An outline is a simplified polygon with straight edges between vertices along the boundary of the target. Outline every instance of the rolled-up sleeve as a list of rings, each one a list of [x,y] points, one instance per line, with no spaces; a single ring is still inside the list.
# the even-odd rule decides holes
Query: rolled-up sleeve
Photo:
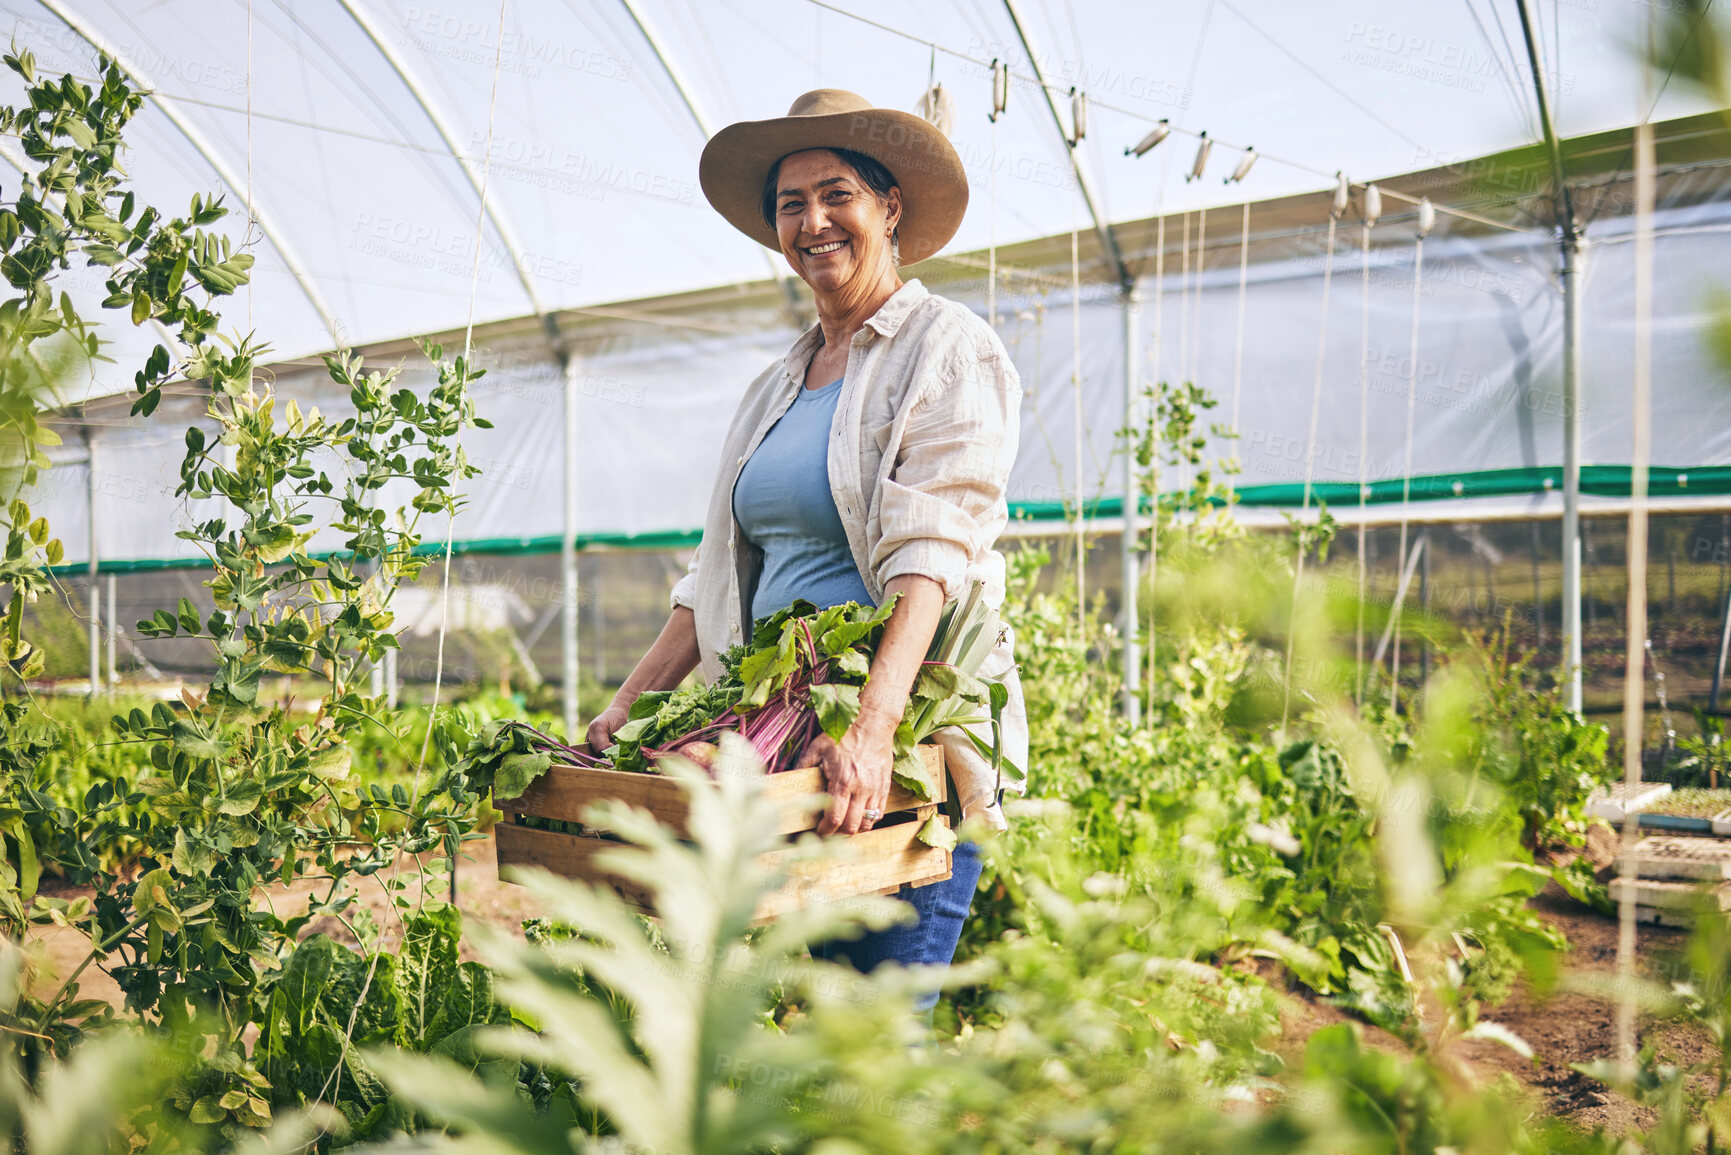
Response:
[[[675,583],[670,594],[670,609],[676,609],[682,606],[695,612],[698,586],[699,561],[702,547],[701,542],[694,551],[686,574]]]
[[[1021,389],[1015,369],[994,345],[969,348],[912,400],[895,467],[880,485],[878,500],[880,536],[870,561],[880,586],[903,574],[919,574],[941,582],[947,598],[961,595],[969,565],[992,548],[1007,519],[1005,490],[1016,453]]]

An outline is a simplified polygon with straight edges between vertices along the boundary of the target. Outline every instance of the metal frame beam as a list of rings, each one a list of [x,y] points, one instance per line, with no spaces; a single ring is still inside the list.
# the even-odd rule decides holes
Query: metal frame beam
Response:
[[[481,169],[462,152],[458,138],[452,130],[450,120],[431,98],[402,56],[370,15],[352,0],[339,0],[343,8],[360,28],[393,70],[444,142],[452,158],[458,162],[475,193],[482,209],[509,254],[514,270],[533,311],[541,320],[556,357],[563,368],[569,357],[569,353],[522,260],[524,251],[506,214],[488,188]]]
[[[1076,146],[1071,144],[1056,102],[1048,85],[1014,0],[1004,0],[1004,5],[1028,60],[1056,128],[1065,145],[1078,186],[1093,222],[1102,247],[1102,252],[1117,278],[1120,289],[1128,293],[1135,282],[1126,266],[1110,223],[1102,218]]]
[[[712,123],[702,110],[680,71],[675,66],[661,39],[634,0],[620,0],[621,4],[645,40],[699,130],[706,139],[714,135]],[[781,287],[787,312],[797,328],[804,328],[807,322],[800,314],[798,297],[788,273],[777,264],[775,257],[762,246],[754,244],[764,258],[772,279]]]
[[[1541,56],[1526,0],[1516,0],[1553,182],[1552,194],[1561,254],[1560,280],[1564,306],[1563,405],[1564,468],[1563,473],[1563,590],[1561,611],[1563,640],[1563,677],[1569,707],[1577,712],[1582,709],[1582,551],[1579,526],[1580,474],[1579,381],[1581,332],[1582,257],[1583,239],[1574,212],[1552,114]]]
[[[191,122],[172,99],[161,94],[150,78],[118,47],[97,31],[64,0],[39,0],[43,5],[97,51],[106,56],[139,87],[146,90],[146,99],[154,103],[248,209],[249,214],[275,249],[338,347],[344,343],[334,314],[308,273],[298,254],[268,213],[251,197],[251,191],[199,128]]]

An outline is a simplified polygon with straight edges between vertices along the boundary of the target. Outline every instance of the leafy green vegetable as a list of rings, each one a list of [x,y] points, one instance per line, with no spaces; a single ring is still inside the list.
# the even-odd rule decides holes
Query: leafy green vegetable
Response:
[[[954,850],[958,844],[958,835],[940,815],[933,814],[921,827],[916,836],[920,842],[931,847],[947,850]]]

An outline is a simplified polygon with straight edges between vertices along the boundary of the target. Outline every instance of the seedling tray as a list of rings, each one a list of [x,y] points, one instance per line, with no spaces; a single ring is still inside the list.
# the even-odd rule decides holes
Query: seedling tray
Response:
[[[588,807],[600,801],[617,801],[647,810],[681,837],[686,837],[692,790],[714,788],[661,775],[555,765],[516,799],[496,803],[507,818],[495,827],[498,867],[537,866],[559,875],[613,887],[629,903],[649,912],[651,898],[634,884],[605,870],[595,859],[599,852],[622,844],[581,825]],[[788,867],[788,882],[761,902],[755,916],[762,922],[816,902],[837,902],[861,894],[892,893],[904,885],[922,886],[951,877],[951,851],[920,842],[918,832],[930,818],[949,825],[939,806],[946,798],[942,749],[932,744],[917,748],[936,787],[932,800],[921,799],[893,785],[883,818],[869,831],[841,837],[850,852],[837,860],[787,862],[796,853],[792,846],[761,856],[766,868]],[[824,792],[822,769],[813,766],[766,776],[762,793],[780,808],[777,832],[791,839],[815,829],[820,818],[799,804],[803,797]],[[541,828],[536,818],[574,825],[575,831]]]

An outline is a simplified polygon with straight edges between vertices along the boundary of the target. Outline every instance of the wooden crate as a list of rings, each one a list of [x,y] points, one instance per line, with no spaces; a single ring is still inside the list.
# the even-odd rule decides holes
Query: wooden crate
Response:
[[[677,779],[660,775],[562,765],[552,766],[518,798],[495,803],[508,816],[531,816],[579,824],[588,806],[604,800],[615,800],[648,810],[660,821],[685,837],[689,805],[688,785]],[[821,816],[807,812],[798,804],[802,798],[825,790],[821,768],[813,766],[766,776],[762,793],[782,810],[777,833],[794,834],[815,829]],[[893,783],[885,808],[886,816],[946,799],[942,749],[934,744],[917,747],[936,786],[932,800],[922,800]]]
[[[692,790],[709,788],[658,775],[555,765],[516,799],[496,803],[507,818],[495,827],[498,867],[537,866],[563,876],[611,885],[628,902],[648,911],[650,898],[636,885],[601,868],[594,859],[598,852],[621,844],[605,837],[536,828],[522,824],[529,816],[578,824],[590,804],[613,799],[648,810],[684,837]],[[755,916],[763,922],[812,903],[841,901],[860,894],[896,892],[903,884],[922,886],[951,877],[951,852],[919,842],[918,831],[933,815],[947,827],[948,819],[940,809],[946,785],[941,747],[921,746],[919,750],[937,786],[933,800],[920,800],[898,786],[892,786],[884,817],[872,830],[845,837],[853,853],[841,860],[787,863],[796,851],[791,847],[761,856],[766,868],[788,866],[788,883],[762,900]],[[763,794],[780,806],[778,832],[792,838],[815,828],[821,815],[806,812],[797,800],[824,791],[821,768],[809,767],[767,776]]]

